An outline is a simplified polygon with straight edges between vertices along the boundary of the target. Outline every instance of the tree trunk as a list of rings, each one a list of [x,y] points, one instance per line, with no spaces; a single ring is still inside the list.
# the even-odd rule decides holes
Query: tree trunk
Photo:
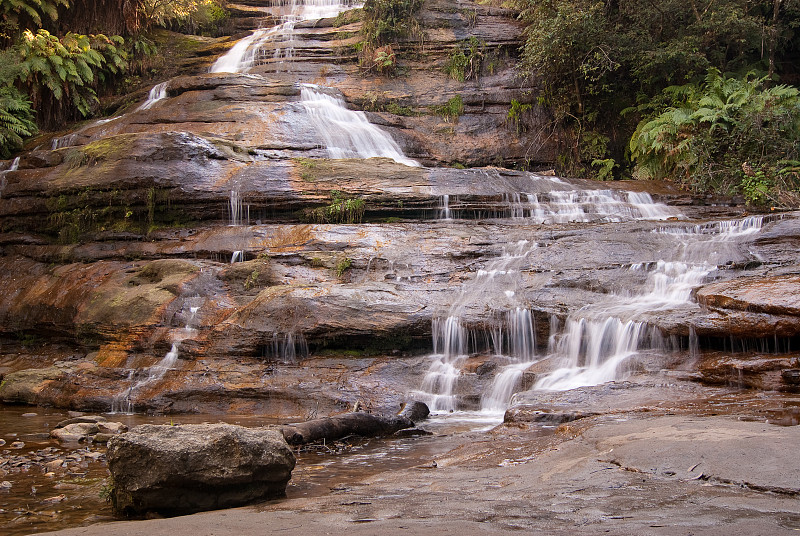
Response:
[[[767,79],[771,81],[773,75],[775,70],[775,58],[777,42],[778,28],[780,6],[782,0],[774,0],[772,24],[770,28],[769,43],[769,65]]]
[[[300,445],[324,439],[332,441],[351,435],[357,435],[369,437],[387,435],[403,429],[415,427],[413,420],[401,415],[377,415],[360,412],[354,412],[317,419],[304,422],[285,425],[279,427],[287,442],[292,445]]]

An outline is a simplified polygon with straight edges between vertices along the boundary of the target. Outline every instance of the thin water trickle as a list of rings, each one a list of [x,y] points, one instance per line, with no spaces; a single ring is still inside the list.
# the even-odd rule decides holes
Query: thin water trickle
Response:
[[[175,368],[179,355],[179,350],[181,342],[195,334],[196,330],[192,325],[200,306],[190,306],[185,327],[180,328],[172,333],[172,344],[171,348],[160,361],[150,367],[137,371],[131,370],[128,377],[130,385],[115,396],[112,401],[111,413],[131,414],[135,413],[135,407],[132,399],[134,395],[146,386],[161,380],[169,370]],[[139,380],[135,382],[136,376],[140,376]]]
[[[0,198],[1,198],[7,184],[7,180],[6,175],[10,172],[18,171],[20,162],[20,158],[18,155],[12,162],[10,166],[7,170],[0,172]]]

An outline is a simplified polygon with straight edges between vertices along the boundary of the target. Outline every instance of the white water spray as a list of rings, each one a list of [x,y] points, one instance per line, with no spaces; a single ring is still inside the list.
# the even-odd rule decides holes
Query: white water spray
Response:
[[[567,318],[565,331],[556,339],[551,357],[559,362],[559,368],[538,380],[533,389],[565,390],[602,383],[623,378],[626,373],[626,362],[632,357],[646,351],[662,351],[670,349],[669,341],[642,319],[657,312],[678,308],[691,303],[693,291],[705,281],[709,275],[735,248],[739,238],[757,232],[763,224],[763,217],[750,217],[741,220],[718,222],[685,228],[659,229],[654,232],[674,237],[678,244],[678,260],[632,265],[630,270],[647,272],[645,291],[633,296],[613,296],[606,302],[587,306]],[[696,352],[696,333],[689,340],[689,352]]]

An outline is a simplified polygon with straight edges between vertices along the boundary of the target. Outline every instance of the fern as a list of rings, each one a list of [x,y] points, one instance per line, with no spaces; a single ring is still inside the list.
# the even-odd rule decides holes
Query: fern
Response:
[[[0,87],[0,156],[7,159],[13,151],[21,148],[24,137],[32,136],[38,131],[34,119],[34,114],[29,100],[14,87]]]
[[[794,182],[780,181],[781,161],[796,160],[800,151],[800,92],[797,88],[781,85],[766,87],[767,80],[749,73],[742,78],[725,77],[717,69],[709,69],[703,86],[688,85],[681,88],[671,87],[663,95],[683,102],[639,123],[629,143],[632,158],[636,165],[635,174],[641,178],[670,179],[683,183],[696,190],[714,190],[725,194],[742,193],[750,203],[762,203],[781,196],[769,189],[783,189]]]

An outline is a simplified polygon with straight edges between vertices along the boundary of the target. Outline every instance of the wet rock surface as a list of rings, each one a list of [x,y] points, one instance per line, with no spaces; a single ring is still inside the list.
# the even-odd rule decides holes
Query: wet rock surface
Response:
[[[115,510],[121,514],[134,515],[153,511],[171,514],[188,513],[211,509],[226,508],[283,495],[295,464],[294,455],[279,432],[272,430],[259,430],[223,424],[170,426],[142,425],[109,441],[107,457],[113,484],[112,499]]]
[[[450,531],[504,534],[514,530],[545,531],[549,534],[596,534],[599,530],[613,533],[674,534],[678,532],[714,535],[730,533],[792,534],[800,513],[795,496],[798,491],[792,458],[799,427],[784,427],[738,419],[734,416],[692,415],[691,405],[666,407],[673,415],[629,412],[624,418],[597,416],[565,424],[545,436],[520,423],[504,425],[487,434],[470,434],[454,440],[453,450],[415,468],[386,472],[338,487],[329,496],[310,499],[295,499],[261,506],[173,519],[164,519],[60,531],[56,534],[123,534],[133,528],[155,534],[209,533],[219,527],[247,532],[268,522],[275,531],[300,525],[310,534],[325,534],[333,530],[373,535],[376,531],[412,530],[423,535]],[[751,456],[754,449],[764,453],[764,458]]]

